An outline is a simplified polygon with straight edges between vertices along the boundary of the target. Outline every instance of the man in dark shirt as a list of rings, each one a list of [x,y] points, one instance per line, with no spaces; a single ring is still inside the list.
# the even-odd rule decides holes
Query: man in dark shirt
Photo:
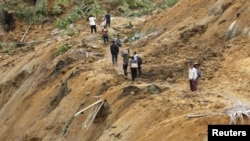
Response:
[[[111,53],[112,57],[112,61],[113,65],[117,64],[118,58],[117,59],[119,51],[119,47],[116,45],[114,40],[113,40],[111,45],[110,48]]]
[[[110,27],[111,20],[111,16],[110,11],[107,11],[106,15],[105,13],[106,26],[108,27],[109,26]]]

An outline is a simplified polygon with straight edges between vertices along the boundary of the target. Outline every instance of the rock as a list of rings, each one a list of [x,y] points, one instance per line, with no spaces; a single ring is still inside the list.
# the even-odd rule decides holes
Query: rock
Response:
[[[161,93],[161,91],[160,87],[156,86],[158,85],[153,84],[148,86],[147,87],[147,91],[151,94],[157,94]]]

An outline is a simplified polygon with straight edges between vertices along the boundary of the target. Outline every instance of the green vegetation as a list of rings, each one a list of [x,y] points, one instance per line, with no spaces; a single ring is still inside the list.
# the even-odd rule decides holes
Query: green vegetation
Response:
[[[83,1],[77,1],[76,7],[75,5],[72,10],[65,16],[57,19],[55,25],[56,27],[60,28],[64,28],[64,29],[69,25],[74,22],[87,16],[87,11],[89,15],[90,14],[97,15],[101,13],[103,14],[105,11],[106,10],[102,9],[98,2],[96,0],[93,2],[89,3],[89,4]],[[53,12],[53,14],[59,15],[63,11],[61,10],[61,6],[62,5],[58,4],[54,7]]]
[[[64,29],[69,25],[77,20],[78,20],[84,17],[84,15],[81,9],[82,8],[76,7],[74,7],[71,12],[66,15],[65,17],[59,18],[56,20],[55,25],[56,27],[60,28],[64,28]]]
[[[39,15],[47,15],[48,13],[48,9],[47,4],[48,6],[47,0],[38,0],[35,7],[35,14],[36,12],[35,16],[36,14]]]
[[[129,16],[127,17],[134,16],[140,16],[148,14],[155,10],[159,7],[163,9],[165,9],[169,8],[173,6],[180,1],[178,0],[165,0],[165,2],[163,4],[157,5],[151,0],[120,0],[118,1],[119,5],[118,10],[119,8],[122,12],[123,10],[123,16]],[[111,0],[113,1],[115,0]]]
[[[52,10],[52,15],[57,16],[61,15],[63,12],[63,8],[68,6],[70,2],[68,1],[70,0],[57,0]]]
[[[165,0],[165,4],[169,7],[171,7],[178,3],[180,1],[178,0]]]
[[[70,36],[74,36],[76,32],[76,31],[73,27],[69,26],[67,26],[65,32],[66,35]]]
[[[72,44],[68,42],[58,48],[57,51],[57,55],[61,55],[68,51],[72,46]]]
[[[13,10],[15,14],[18,18],[27,20],[29,23],[33,24],[41,22],[48,16],[51,15],[55,17],[60,17],[56,19],[55,26],[62,29],[63,27],[64,29],[70,24],[91,14],[97,16],[106,12],[106,8],[105,7],[100,0],[74,0],[74,6],[67,13],[66,8],[70,5],[70,0],[56,0],[55,4],[52,9],[50,14],[48,7],[48,0],[37,0],[36,3],[32,7],[30,4],[26,3],[21,0],[12,0],[8,2],[0,2],[1,7]],[[165,0],[165,4],[157,5],[151,0],[109,0],[106,2],[110,3],[117,4],[119,9],[121,10],[124,16],[139,16],[151,13],[154,10],[158,7],[165,8],[170,7],[176,4],[180,0]],[[4,18],[1,12],[2,10],[0,8],[0,23]]]
[[[0,42],[0,45],[1,53],[7,53],[7,54],[12,52],[14,48],[15,49],[17,47],[16,43],[12,42],[7,44]]]

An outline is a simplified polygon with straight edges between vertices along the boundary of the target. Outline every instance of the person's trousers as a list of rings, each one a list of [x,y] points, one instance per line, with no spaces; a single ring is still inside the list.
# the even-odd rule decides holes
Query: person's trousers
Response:
[[[128,63],[123,63],[124,76],[125,74],[127,77],[128,74],[127,73]]]
[[[118,54],[112,54],[112,62],[113,64],[117,64],[117,63],[118,59],[117,61]]]
[[[197,85],[196,80],[189,80],[190,86],[191,91],[196,91],[197,89]]]
[[[92,25],[90,26],[91,30],[91,33],[95,32],[96,34],[97,28],[96,30],[96,25]]]
[[[134,81],[137,76],[137,68],[131,68],[131,74],[132,80],[134,83]]]
[[[138,76],[141,76],[142,75],[141,68],[141,64],[138,64]]]
[[[104,43],[108,43],[109,42],[109,38],[108,35],[103,35],[103,39]]]
[[[110,26],[110,20],[106,20],[106,25],[107,27]]]

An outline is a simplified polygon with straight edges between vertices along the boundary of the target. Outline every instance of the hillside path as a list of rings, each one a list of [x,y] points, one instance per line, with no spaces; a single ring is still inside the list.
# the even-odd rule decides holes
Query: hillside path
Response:
[[[123,60],[121,59],[123,59],[120,54],[121,50],[121,48],[118,55],[118,64],[117,65],[113,65],[113,66],[116,70],[118,74],[119,75],[123,75]],[[108,62],[110,62],[112,65],[112,56],[110,52],[110,47],[111,43],[110,45],[106,45],[108,46],[104,48],[106,48],[105,52],[106,50],[106,55],[105,55]]]

